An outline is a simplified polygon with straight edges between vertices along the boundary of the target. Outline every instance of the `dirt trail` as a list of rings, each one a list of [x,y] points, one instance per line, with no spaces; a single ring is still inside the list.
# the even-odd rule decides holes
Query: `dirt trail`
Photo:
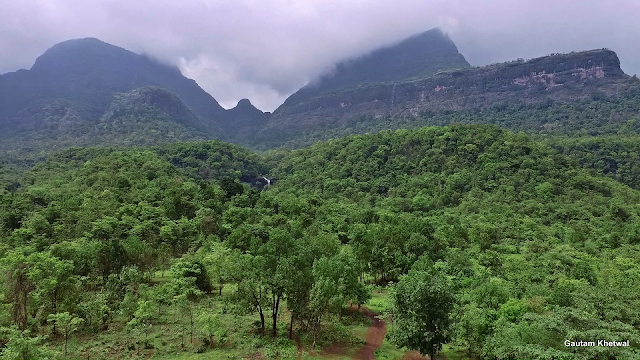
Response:
[[[303,346],[300,338],[297,333],[298,332],[293,331],[293,335],[292,333],[295,342],[297,346],[298,353],[297,356],[297,360],[302,360],[303,356]]]
[[[375,350],[381,346],[385,338],[387,331],[385,322],[377,318],[377,314],[366,307],[362,306],[363,313],[373,321],[373,325],[368,330],[366,338],[366,345],[357,352],[353,359],[356,360],[374,360]]]

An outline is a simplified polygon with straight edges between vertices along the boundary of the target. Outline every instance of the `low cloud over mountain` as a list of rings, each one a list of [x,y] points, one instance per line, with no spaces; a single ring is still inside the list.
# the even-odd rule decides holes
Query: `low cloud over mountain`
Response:
[[[544,54],[607,47],[619,53],[623,70],[631,75],[640,72],[640,49],[634,44],[640,33],[640,24],[637,20],[640,4],[635,0],[562,2],[548,0],[522,1],[498,0],[490,2],[435,0],[426,1],[402,0],[391,2],[380,0],[327,1],[253,0],[225,1],[221,0],[141,1],[98,0],[89,2],[72,2],[61,0],[27,0],[19,2],[3,1],[0,7],[0,73],[31,67],[34,58],[56,43],[72,38],[96,37],[113,44],[144,53],[179,67],[187,77],[193,78],[225,107],[233,107],[241,98],[248,98],[262,110],[274,110],[289,95],[308,82],[329,71],[339,61],[360,56],[382,46],[391,44],[413,34],[438,26],[447,32],[471,65],[480,65],[517,58],[530,58]]]

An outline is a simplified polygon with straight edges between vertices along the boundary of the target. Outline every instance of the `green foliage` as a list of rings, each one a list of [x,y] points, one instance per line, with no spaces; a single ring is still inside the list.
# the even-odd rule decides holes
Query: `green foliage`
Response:
[[[449,315],[453,308],[455,302],[450,281],[444,274],[433,268],[419,266],[402,277],[396,287],[394,294],[394,311],[398,328],[394,335],[396,343],[400,346],[419,351],[424,355],[429,355],[431,359],[436,359],[436,353],[442,349],[442,344],[450,341],[450,322]]]
[[[14,325],[37,336],[50,332],[45,320],[52,314],[69,313],[85,320],[79,329],[97,351],[70,342],[69,356],[83,357],[110,346],[123,357],[159,355],[188,349],[250,357],[257,353],[290,354],[268,346],[267,329],[287,350],[296,346],[284,339],[286,332],[310,345],[349,331],[332,325],[345,315],[344,307],[366,303],[375,287],[371,304],[382,312],[400,342],[429,354],[448,341],[476,356],[496,359],[562,357],[591,359],[636,357],[637,324],[640,319],[640,192],[580,165],[585,153],[564,151],[521,133],[514,133],[491,126],[456,126],[353,136],[294,151],[257,155],[233,146],[215,142],[184,144],[151,149],[70,149],[37,164],[20,181],[21,187],[0,194],[1,326]],[[630,339],[631,348],[585,349],[569,354],[563,340],[596,337]],[[278,179],[260,192],[237,180],[261,174]],[[110,338],[122,328],[131,330],[130,341]],[[51,338],[44,347],[62,349],[61,339]],[[389,302],[387,292],[403,295]],[[418,339],[416,332],[431,333]]]
[[[54,324],[54,330],[57,326],[57,330],[61,331],[65,339],[64,356],[67,356],[68,339],[70,335],[78,330],[80,325],[83,321],[83,319],[78,317],[73,316],[67,312],[51,314],[47,317],[47,321]]]
[[[42,344],[44,338],[39,336],[31,337],[29,331],[20,331],[14,328],[0,328],[0,336],[2,337],[4,345],[0,352],[0,359],[5,360],[25,360],[36,359],[51,360],[56,358],[55,353],[46,349]]]
[[[186,283],[192,282],[199,292],[210,293],[212,290],[211,280],[206,268],[199,259],[189,256],[185,256],[180,259],[178,259],[171,265],[171,271],[175,280],[186,280]]]
[[[595,173],[605,175],[623,183],[635,189],[640,189],[640,152],[640,138],[633,131],[622,131],[622,135],[612,135],[592,137],[554,137],[544,140],[561,153],[569,156],[585,167],[593,169]],[[635,126],[636,122],[632,120],[626,124]]]
[[[156,304],[152,301],[146,300],[139,300],[136,309],[131,320],[126,325],[127,329],[135,333],[138,340],[138,354],[143,343],[147,344],[149,331],[153,321],[157,316],[158,309]],[[142,338],[142,334],[144,334],[144,339]]]

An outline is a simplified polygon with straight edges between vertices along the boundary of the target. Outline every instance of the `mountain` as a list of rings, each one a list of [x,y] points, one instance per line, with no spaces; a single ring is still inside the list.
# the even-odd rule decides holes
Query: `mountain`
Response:
[[[265,128],[266,134],[261,131],[260,141],[267,141],[282,132],[293,134],[297,126],[291,127],[293,122],[303,121],[298,124],[305,128],[323,125],[314,120],[308,121],[313,111],[323,106],[324,99],[342,91],[352,90],[356,92],[361,88],[370,86],[375,87],[381,83],[397,84],[417,78],[422,78],[446,70],[469,67],[469,63],[465,59],[458,51],[456,46],[451,39],[438,28],[412,36],[392,46],[381,48],[359,58],[345,61],[337,64],[334,71],[309,84],[290,96],[274,113]],[[339,102],[340,107],[344,107],[353,100],[346,98]]]
[[[177,68],[93,38],[66,41],[55,45],[38,58],[30,70],[21,70],[0,76],[0,124],[5,130],[0,137],[5,139],[0,147],[18,153],[74,145],[101,144],[105,145],[144,144],[179,140],[218,139],[250,145],[263,142],[261,130],[270,128],[271,113],[264,113],[253,106],[248,99],[241,100],[235,108],[226,111],[193,80],[184,77]],[[395,45],[377,50],[363,57],[338,64],[333,74],[325,76],[291,96],[276,114],[289,114],[286,109],[307,98],[335,90],[388,81],[402,81],[431,74],[441,70],[469,66],[463,56],[459,54],[454,43],[437,28],[409,38]],[[182,110],[175,113],[162,105],[161,99],[169,99],[167,106]]]
[[[145,86],[158,86],[173,92],[203,120],[204,124],[212,134],[220,136],[220,124],[224,122],[225,110],[208,94],[198,86],[196,82],[183,76],[177,68],[165,65],[146,56],[137,54],[92,38],[65,41],[55,45],[38,58],[30,70],[22,70],[0,76],[0,125],[11,131],[26,131],[38,128],[44,119],[45,109],[53,104],[62,105],[66,112],[74,113],[85,121],[94,121],[100,118],[115,93],[126,92]]]
[[[337,64],[334,71],[325,75],[291,95],[279,109],[274,112],[275,114],[295,104],[314,98],[320,94],[336,90],[353,88],[365,84],[373,84],[381,82],[397,82],[415,78],[421,78],[445,70],[467,67],[471,66],[459,52],[453,41],[438,28],[431,30],[412,36],[394,45],[378,49],[362,57],[345,61]]]
[[[157,143],[157,139],[162,139],[166,142],[184,140],[207,139],[210,126],[197,116],[174,94],[165,89],[158,87],[143,87],[124,93],[116,94],[97,124],[97,136],[102,135],[116,140],[118,144],[133,145],[152,145]]]
[[[247,99],[241,99],[234,108],[228,110],[227,114],[230,120],[229,120],[228,125],[234,129],[234,140],[239,143],[250,143],[252,142],[257,131],[263,127],[267,122],[271,114],[263,112],[258,109]]]
[[[140,146],[179,141],[204,140],[208,138],[211,125],[205,123],[173,93],[161,87],[142,87],[123,93],[116,93],[99,119],[88,122],[77,110],[68,106],[68,102],[60,100],[49,103],[36,115],[43,116],[38,128],[9,136],[2,140],[0,147],[5,151],[5,157],[15,159],[26,153],[37,153],[43,150],[53,150],[76,146],[109,145]]]
[[[482,67],[464,68],[441,72],[418,79],[372,83],[325,92],[305,101],[287,100],[273,115],[257,139],[258,143],[297,146],[307,145],[316,141],[356,133],[430,125],[444,125],[452,123],[495,123],[507,128],[532,132],[573,131],[584,131],[587,124],[591,126],[590,130],[596,134],[614,131],[640,111],[640,86],[637,80],[626,75],[620,68],[620,62],[615,52],[604,49],[564,54],[555,54],[526,61],[520,60]]]
[[[21,70],[0,76],[0,148],[6,154],[20,155],[77,145],[144,145],[181,140],[219,139],[260,149],[267,149],[281,146],[302,147],[318,141],[358,133],[456,123],[495,124],[505,128],[532,133],[591,136],[640,130],[640,123],[630,121],[640,113],[640,82],[622,72],[616,52],[606,49],[550,55],[526,61],[519,60],[482,67],[470,67],[453,42],[437,28],[359,58],[339,63],[333,72],[304,87],[292,95],[272,114],[257,110],[248,99],[241,100],[235,108],[226,111],[194,81],[183,76],[177,68],[92,38],[67,41],[54,46],[37,59],[31,70]]]

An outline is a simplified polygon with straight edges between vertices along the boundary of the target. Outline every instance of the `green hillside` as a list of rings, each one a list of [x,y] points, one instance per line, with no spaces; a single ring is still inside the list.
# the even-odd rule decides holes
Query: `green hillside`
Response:
[[[134,358],[246,358],[285,359],[355,356],[372,321],[355,309],[347,310],[348,303],[363,304],[382,312],[389,334],[375,358],[400,359],[410,348],[439,350],[440,340],[450,344],[445,350],[488,359],[640,359],[640,311],[640,192],[597,172],[598,160],[617,146],[615,140],[588,155],[590,140],[557,140],[555,146],[493,126],[468,125],[392,131],[341,138],[304,149],[257,154],[222,142],[196,142],[137,149],[77,148],[58,153],[34,167],[18,181],[21,186],[4,189],[0,196],[0,267],[2,271],[2,357],[20,353],[27,358],[129,359]],[[439,323],[434,343],[412,342],[417,314]],[[564,340],[630,341],[630,347],[565,347]],[[239,179],[267,175],[274,183],[259,191]],[[618,139],[625,147],[635,146],[635,140]],[[630,165],[634,155],[623,155]]]

